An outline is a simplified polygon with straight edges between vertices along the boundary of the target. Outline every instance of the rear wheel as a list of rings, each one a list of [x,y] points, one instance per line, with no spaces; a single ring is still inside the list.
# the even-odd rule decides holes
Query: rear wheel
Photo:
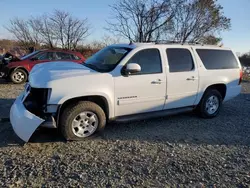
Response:
[[[20,69],[17,69],[13,71],[10,75],[10,79],[13,83],[17,84],[21,84],[26,82],[28,77],[26,72],[24,70]]]
[[[216,89],[212,89],[207,91],[206,91],[197,108],[198,109],[196,109],[200,116],[204,118],[212,118],[217,116],[220,110],[222,103],[222,97],[219,91],[215,90]]]
[[[94,103],[92,102],[84,101],[72,106],[66,107],[66,108],[63,112],[60,119],[60,126],[63,136],[68,140],[84,140],[84,139],[93,135],[97,132],[103,130],[106,124],[106,117],[104,112],[101,107]]]

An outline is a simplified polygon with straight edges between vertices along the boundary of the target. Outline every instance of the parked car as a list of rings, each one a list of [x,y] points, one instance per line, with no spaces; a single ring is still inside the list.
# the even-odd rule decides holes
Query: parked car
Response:
[[[212,46],[193,45],[161,44],[120,44],[108,46],[86,60],[84,64],[64,63],[59,66],[59,62],[36,65],[30,73],[30,79],[24,92],[16,100],[11,108],[10,119],[13,128],[18,136],[25,141],[29,140],[34,131],[39,127],[59,128],[66,140],[81,140],[92,135],[97,132],[104,129],[107,122],[113,120],[120,121],[136,119],[142,119],[195,110],[202,118],[212,118],[218,115],[223,102],[230,100],[240,94],[241,90],[242,71],[240,63],[234,52],[227,48]]]
[[[0,75],[1,75],[5,78],[10,79],[13,83],[18,84],[24,83],[28,80],[28,76],[31,70],[35,65],[48,62],[57,61],[70,61],[78,63],[82,63],[85,59],[81,53],[73,51],[59,50],[39,50],[31,53],[23,57],[19,58],[16,57],[14,60],[10,59],[10,60],[4,62],[4,66],[0,71]]]

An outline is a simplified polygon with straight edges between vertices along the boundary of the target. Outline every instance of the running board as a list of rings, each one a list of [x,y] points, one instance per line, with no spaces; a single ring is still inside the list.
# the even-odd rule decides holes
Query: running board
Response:
[[[176,109],[166,110],[154,112],[150,112],[138,114],[132,115],[121,116],[114,119],[112,120],[119,122],[123,122],[139,120],[143,120],[147,119],[156,118],[167,116],[175,115],[183,113],[190,112],[194,110],[194,107],[186,107],[184,108],[180,108]]]

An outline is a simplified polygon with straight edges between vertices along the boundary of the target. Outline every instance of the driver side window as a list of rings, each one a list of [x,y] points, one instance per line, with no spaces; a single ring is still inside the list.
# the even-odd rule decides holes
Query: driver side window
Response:
[[[49,60],[50,61],[54,59],[53,56],[53,52],[43,52],[45,53],[41,53],[36,56],[38,60]]]
[[[159,50],[157,49],[145,49],[138,52],[129,60],[127,64],[132,63],[136,63],[140,65],[141,67],[141,72],[135,74],[153,74],[162,73],[162,64]]]

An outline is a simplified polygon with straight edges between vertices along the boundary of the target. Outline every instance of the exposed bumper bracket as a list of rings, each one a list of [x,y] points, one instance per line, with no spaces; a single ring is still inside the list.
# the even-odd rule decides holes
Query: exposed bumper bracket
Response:
[[[46,118],[46,120],[40,125],[41,127],[50,128],[57,128],[56,122],[53,116],[48,117],[50,118]]]

